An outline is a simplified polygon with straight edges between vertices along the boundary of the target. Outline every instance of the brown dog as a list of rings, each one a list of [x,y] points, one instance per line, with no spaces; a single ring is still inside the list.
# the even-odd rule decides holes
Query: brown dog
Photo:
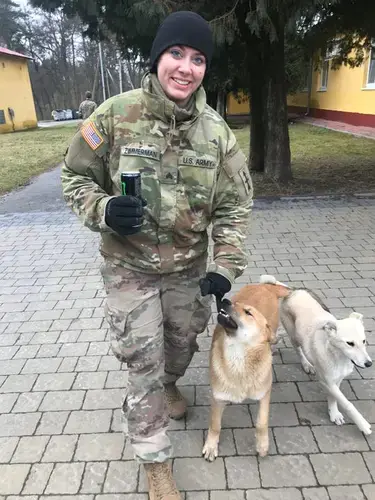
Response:
[[[256,449],[260,456],[266,456],[269,447],[268,428],[269,410],[272,380],[272,359],[271,344],[276,341],[276,333],[279,323],[279,298],[287,296],[291,291],[280,284],[256,284],[245,286],[232,297],[231,301],[224,299],[222,303],[223,307],[218,316],[218,323],[214,332],[210,355],[210,377],[212,393],[210,424],[207,438],[202,453],[207,460],[212,461],[218,456],[218,446],[221,428],[222,415],[227,402],[239,403],[247,399],[259,400],[260,404],[256,426]]]

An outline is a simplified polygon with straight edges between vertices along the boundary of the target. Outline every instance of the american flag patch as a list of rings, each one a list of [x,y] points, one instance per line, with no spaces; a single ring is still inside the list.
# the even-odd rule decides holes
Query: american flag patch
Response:
[[[90,121],[81,128],[81,132],[84,139],[91,148],[92,150],[96,150],[104,141],[103,137],[101,135],[97,129],[94,123]]]

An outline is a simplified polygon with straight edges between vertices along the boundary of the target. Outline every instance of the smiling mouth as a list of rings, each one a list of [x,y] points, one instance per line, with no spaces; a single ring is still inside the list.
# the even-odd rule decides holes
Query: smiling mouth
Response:
[[[178,84],[178,85],[187,87],[190,83],[191,82],[183,80],[177,79],[172,77],[172,80]]]

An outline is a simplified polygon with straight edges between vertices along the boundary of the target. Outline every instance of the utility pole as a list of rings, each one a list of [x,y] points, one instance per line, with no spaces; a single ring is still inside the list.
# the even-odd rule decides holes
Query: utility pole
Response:
[[[123,91],[122,71],[122,66],[121,53],[119,50],[117,54],[118,56],[119,74],[119,85],[120,93],[124,92]]]
[[[104,102],[106,100],[106,96],[105,83],[104,76],[103,59],[102,50],[101,41],[98,42],[99,50],[99,56],[101,72],[102,88],[103,94],[103,98]]]

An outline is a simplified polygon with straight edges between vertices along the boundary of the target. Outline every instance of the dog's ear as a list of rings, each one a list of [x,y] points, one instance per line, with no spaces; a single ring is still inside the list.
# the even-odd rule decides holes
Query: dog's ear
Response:
[[[363,315],[360,313],[356,312],[352,312],[349,316],[350,318],[354,318],[360,320],[362,324],[363,322]]]
[[[331,335],[335,335],[337,332],[337,326],[335,322],[330,320],[327,320],[322,326],[322,328],[327,334]]]
[[[268,323],[266,324],[267,340],[271,344],[276,344],[277,342],[277,338],[275,333]]]

